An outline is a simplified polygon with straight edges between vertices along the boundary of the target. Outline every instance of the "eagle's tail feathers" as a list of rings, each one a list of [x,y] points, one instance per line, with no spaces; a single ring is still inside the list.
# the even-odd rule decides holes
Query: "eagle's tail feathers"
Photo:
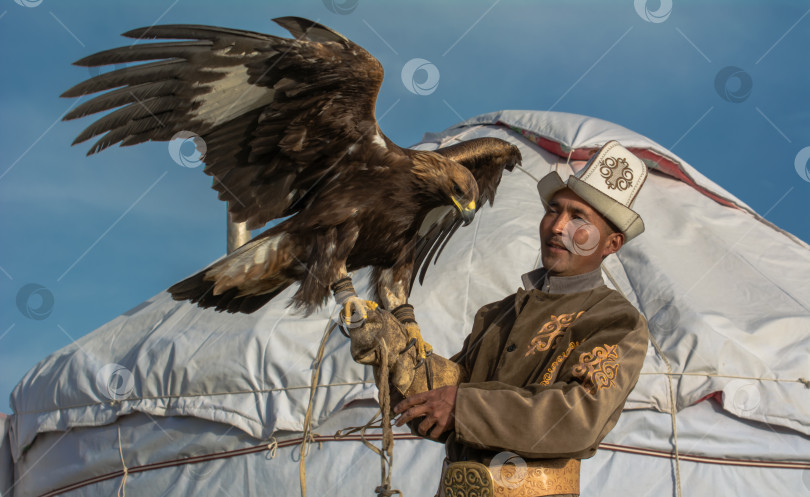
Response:
[[[214,307],[220,311],[251,313],[263,306],[298,279],[290,273],[296,259],[290,250],[286,234],[282,233],[271,237],[260,237],[249,242],[226,257],[194,275],[172,286],[169,290],[175,300],[189,300],[203,307]]]

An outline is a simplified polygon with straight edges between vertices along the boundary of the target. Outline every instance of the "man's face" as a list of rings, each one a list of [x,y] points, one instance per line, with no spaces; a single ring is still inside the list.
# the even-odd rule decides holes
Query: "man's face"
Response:
[[[570,189],[564,188],[556,193],[551,199],[547,210],[540,223],[541,254],[543,265],[552,276],[572,276],[592,271],[599,267],[604,257],[617,251],[623,245],[624,237],[621,233],[613,233],[602,216]]]

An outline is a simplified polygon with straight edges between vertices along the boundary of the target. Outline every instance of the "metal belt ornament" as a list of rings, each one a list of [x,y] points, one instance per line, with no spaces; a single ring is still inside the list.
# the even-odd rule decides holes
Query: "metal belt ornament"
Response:
[[[488,466],[474,461],[447,463],[443,471],[438,497],[539,497],[563,494],[579,494],[580,459],[555,459],[553,460],[529,461],[522,465],[509,464]]]

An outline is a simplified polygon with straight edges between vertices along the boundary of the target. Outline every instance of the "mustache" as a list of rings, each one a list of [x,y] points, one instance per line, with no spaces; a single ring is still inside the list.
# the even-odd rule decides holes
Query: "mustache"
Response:
[[[548,238],[545,243],[551,245],[568,250],[568,249],[564,241],[562,236],[553,236],[549,238]]]

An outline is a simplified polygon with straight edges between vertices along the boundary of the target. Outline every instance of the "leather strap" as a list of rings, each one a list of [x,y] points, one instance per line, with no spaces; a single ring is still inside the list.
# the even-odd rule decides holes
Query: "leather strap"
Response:
[[[349,298],[357,295],[352,283],[352,278],[347,276],[336,281],[330,287],[337,303],[340,305],[344,304]]]
[[[414,309],[411,304],[402,304],[391,311],[394,316],[403,324],[416,322],[415,318]]]

